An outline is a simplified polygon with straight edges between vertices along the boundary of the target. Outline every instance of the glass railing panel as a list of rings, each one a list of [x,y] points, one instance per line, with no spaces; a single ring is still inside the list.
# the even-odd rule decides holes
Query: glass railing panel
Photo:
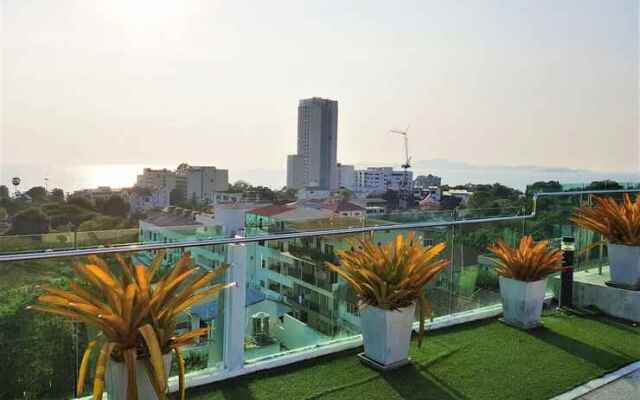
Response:
[[[5,399],[66,399],[73,397],[76,377],[74,372],[79,362],[79,350],[87,344],[87,330],[82,326],[61,318],[26,310],[27,306],[33,304],[42,291],[38,289],[38,285],[48,285],[66,287],[74,275],[72,268],[73,259],[65,258],[53,260],[37,260],[0,263],[0,342],[2,346],[0,353],[0,374],[2,382],[0,386],[0,398]]]
[[[452,294],[451,309],[452,313],[468,311],[501,303],[498,279],[495,269],[494,257],[486,248],[497,240],[502,240],[513,246],[520,240],[523,232],[523,220],[516,220],[504,222],[460,225],[454,228],[452,244],[450,250],[453,277],[451,290]]]
[[[551,248],[560,248],[563,237],[573,238],[575,249],[573,262],[574,274],[583,271],[608,276],[608,257],[606,240],[601,235],[577,226],[569,220],[577,207],[592,204],[592,198],[588,195],[578,195],[576,196],[542,198],[542,210],[537,214],[536,218],[527,220],[526,225],[526,234],[530,234],[537,240],[549,240]],[[551,294],[557,291],[559,283],[559,274],[555,274],[549,277],[547,284],[547,292]],[[619,193],[613,196],[621,196]]]
[[[51,399],[66,399],[74,397],[79,366],[85,348],[89,340],[95,338],[97,333],[93,328],[58,317],[27,310],[27,306],[35,303],[38,296],[44,293],[40,286],[46,285],[67,289],[72,281],[80,282],[72,265],[88,262],[85,258],[69,258],[65,257],[15,262],[0,262],[0,342],[4,346],[0,356],[0,371],[3,383],[0,387],[0,398]],[[211,373],[222,367],[225,323],[223,295],[202,300],[178,316],[176,330],[178,334],[197,328],[210,327],[209,333],[197,338],[194,343],[182,348],[187,372],[207,369]],[[227,262],[226,250],[207,246],[167,250],[158,277],[171,273],[175,262],[186,253],[191,253],[192,263],[199,268],[189,279],[193,280],[205,273],[219,268]],[[134,265],[141,264],[148,266],[158,252],[128,253]],[[102,259],[106,261],[115,276],[119,276],[121,270],[114,256],[105,254]],[[98,352],[94,352],[86,383],[84,395],[89,395],[92,389],[93,367]],[[178,375],[177,362],[175,356],[170,376]],[[227,282],[224,274],[213,283]]]
[[[205,298],[192,306],[180,315],[177,319],[176,333],[181,334],[198,328],[208,328],[208,333],[197,338],[193,344],[181,348],[185,362],[186,373],[208,369],[209,374],[223,367],[223,354],[225,331],[225,325],[231,322],[226,319],[225,308],[225,302],[228,294],[223,291],[218,296]],[[198,279],[207,273],[224,268],[229,264],[227,246],[219,245],[210,245],[208,246],[199,246],[132,253],[135,262],[148,266],[161,251],[164,255],[160,270],[160,278],[171,273],[178,261],[187,254],[191,256],[191,265],[198,270],[189,277],[188,283]],[[229,283],[228,273],[223,273],[200,290],[206,290],[216,284]],[[178,374],[177,361],[174,356],[170,377]],[[225,291],[234,290],[230,288]]]
[[[244,358],[246,362],[250,363],[335,342],[359,334],[357,303],[354,292],[326,266],[327,262],[336,262],[336,254],[342,250],[347,250],[352,246],[351,241],[357,239],[358,235],[325,236],[275,241],[258,242],[249,246],[247,270],[246,320]]]

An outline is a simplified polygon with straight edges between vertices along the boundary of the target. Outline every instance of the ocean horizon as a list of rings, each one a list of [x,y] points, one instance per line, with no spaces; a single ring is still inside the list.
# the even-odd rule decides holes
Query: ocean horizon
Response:
[[[640,183],[640,175],[626,172],[606,172],[561,168],[490,166],[481,166],[445,160],[414,161],[413,176],[432,174],[442,177],[443,184],[456,185],[469,183],[482,184],[498,183],[524,191],[526,186],[535,182],[555,180],[566,185],[579,185],[609,179],[621,182]],[[129,187],[135,184],[137,175],[142,173],[144,167],[175,169],[177,165],[165,164],[146,165],[133,163],[129,164],[94,164],[60,165],[26,164],[0,164],[0,184],[11,187],[11,179],[18,176],[21,180],[20,190],[26,190],[34,186],[46,186],[50,189],[61,188],[66,192],[101,186],[109,186],[113,188]],[[282,188],[286,183],[286,170],[268,169],[247,169],[239,170],[229,169],[230,183],[242,180],[256,186],[261,185],[276,189]],[[364,168],[373,164],[360,165],[356,163],[356,168]]]

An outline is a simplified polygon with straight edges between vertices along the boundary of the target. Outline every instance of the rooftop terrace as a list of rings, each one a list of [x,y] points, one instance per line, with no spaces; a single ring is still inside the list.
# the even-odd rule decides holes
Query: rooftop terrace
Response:
[[[530,332],[521,331],[503,324],[495,318],[431,332],[420,349],[413,341],[410,353],[413,364],[391,372],[381,373],[362,365],[354,355],[362,349],[351,350],[282,368],[259,373],[206,386],[190,391],[188,398],[200,400],[245,399],[249,400],[356,399],[444,399],[498,400],[503,399],[549,399],[581,384],[640,359],[640,328],[629,323],[601,316],[581,315],[559,312],[547,312],[544,318],[544,327]]]
[[[224,262],[232,265],[222,280],[238,284],[223,294],[223,301],[207,302],[207,312],[186,312],[181,320],[186,325],[215,327],[186,350],[188,399],[425,399],[548,399],[605,374],[640,360],[640,328],[631,323],[581,311],[556,311],[553,303],[546,311],[544,327],[527,333],[502,324],[496,318],[502,313],[497,275],[486,261],[486,245],[497,239],[513,242],[530,233],[538,239],[554,239],[569,234],[576,237],[576,251],[589,250],[576,260],[576,270],[589,270],[606,280],[608,259],[600,237],[568,223],[573,208],[589,200],[587,192],[541,196],[540,209],[514,215],[473,210],[443,218],[441,213],[416,213],[407,217],[408,222],[327,225],[315,220],[299,231],[241,237],[199,236],[186,229],[177,241],[147,239],[144,230],[94,232],[91,238],[71,233],[0,237],[0,341],[6,351],[0,352],[0,399],[72,399],[78,364],[91,333],[80,324],[72,324],[59,318],[25,311],[39,293],[35,285],[46,283],[63,286],[75,277],[71,265],[88,255],[100,254],[109,261],[113,253],[127,252],[144,264],[156,250],[166,249],[170,256],[179,256],[184,251],[191,251],[200,269],[212,269]],[[425,290],[435,316],[422,348],[411,345],[412,364],[384,375],[361,364],[356,355],[362,342],[357,301],[346,285],[328,272],[322,261],[351,246],[345,237],[369,237],[382,244],[410,231],[427,244],[446,241],[449,265]],[[268,315],[268,332],[257,332],[250,318]],[[176,366],[170,373],[170,388],[176,390]],[[608,398],[603,393],[589,400]],[[549,300],[554,291],[547,287]]]

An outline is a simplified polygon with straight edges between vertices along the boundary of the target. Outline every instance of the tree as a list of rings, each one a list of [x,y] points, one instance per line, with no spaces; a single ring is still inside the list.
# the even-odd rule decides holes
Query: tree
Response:
[[[86,210],[95,210],[95,208],[91,201],[85,197],[76,195],[75,196],[71,196],[67,201],[67,203],[71,205],[75,205]]]
[[[41,234],[48,233],[49,229],[49,219],[45,213],[39,208],[35,207],[31,207],[16,214],[11,230],[13,234]]]
[[[27,191],[24,193],[31,197],[31,199],[35,202],[42,201],[46,200],[47,194],[47,192],[45,188],[41,186],[36,186],[31,188]]]
[[[353,196],[353,192],[350,190],[346,188],[342,188],[338,190],[337,195],[340,199],[340,200],[348,202],[352,200]]]
[[[183,204],[186,200],[184,192],[178,189],[172,189],[170,193],[170,205],[178,205]]]
[[[129,205],[123,198],[118,195],[111,195],[104,204],[103,209],[104,213],[110,216],[114,217],[118,217],[125,218],[129,211]]]
[[[229,187],[229,191],[232,192],[239,192],[241,193],[251,189],[251,185],[245,181],[239,180]]]
[[[386,204],[387,210],[396,210],[400,207],[399,206],[400,197],[398,192],[393,190],[388,190],[380,197],[386,201]]]
[[[11,196],[9,196],[9,191],[8,187],[4,185],[0,185],[0,199],[7,199]]]
[[[562,185],[557,181],[550,181],[546,182],[542,181],[538,181],[529,186],[528,184],[526,191],[526,196],[530,197],[531,196],[536,193],[543,192],[559,192],[563,191]]]
[[[79,225],[78,230],[80,232],[99,231],[116,229],[120,227],[122,221],[120,219],[109,216],[97,216],[89,220],[84,221]]]
[[[624,187],[617,182],[612,180],[605,180],[603,181],[594,181],[586,187],[585,186],[584,190],[620,190]]]
[[[62,202],[64,201],[65,195],[63,190],[59,188],[54,188],[51,192],[51,199],[56,202]]]
[[[6,220],[8,216],[7,210],[1,207],[0,208],[0,222],[2,222]]]

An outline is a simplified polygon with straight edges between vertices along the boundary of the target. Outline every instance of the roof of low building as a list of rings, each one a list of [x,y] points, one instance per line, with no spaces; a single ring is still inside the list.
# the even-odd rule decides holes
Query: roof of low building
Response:
[[[293,210],[296,207],[285,205],[271,205],[252,209],[248,212],[259,215],[267,217],[271,217],[280,214]]]
[[[345,212],[350,212],[359,211],[363,212],[367,209],[351,202],[345,201],[340,201],[335,203],[325,204],[325,208],[329,209],[336,213]]]
[[[184,215],[182,211],[175,212],[171,212],[160,211],[149,214],[144,220],[144,222],[157,226],[164,227],[180,226],[193,225],[203,225],[195,220],[190,214]]]

